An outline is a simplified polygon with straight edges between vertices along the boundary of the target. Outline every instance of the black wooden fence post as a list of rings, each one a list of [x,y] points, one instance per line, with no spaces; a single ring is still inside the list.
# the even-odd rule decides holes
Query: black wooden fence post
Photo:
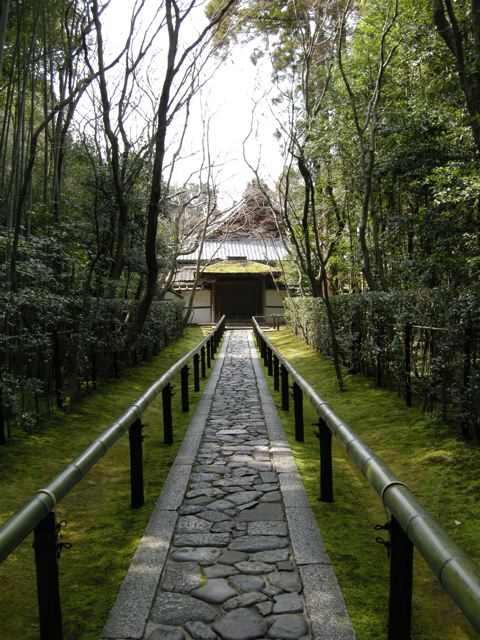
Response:
[[[412,591],[413,579],[413,545],[396,519],[392,517],[390,523],[390,585],[388,631],[388,640],[410,640],[411,628]]]
[[[274,390],[277,391],[279,390],[279,359],[274,353],[273,360],[273,364]]]
[[[139,418],[129,427],[130,459],[130,471],[131,493],[131,508],[138,508],[144,505],[144,488],[143,465],[143,450],[142,446],[143,438],[142,432],[143,426]]]
[[[281,382],[281,389],[282,401],[281,405],[282,409],[288,411],[289,409],[289,379],[288,381],[289,376],[288,371],[282,363],[280,370]]]
[[[189,385],[188,381],[189,377],[189,368],[186,364],[181,370],[181,400],[182,412],[189,412]]]
[[[58,562],[58,530],[55,512],[49,512],[34,529],[34,545],[37,580],[37,589],[39,610],[40,640],[62,640],[62,621],[60,597]]]
[[[201,374],[202,378],[206,378],[206,351],[205,346],[201,346]]]
[[[332,454],[332,434],[325,421],[321,418],[318,419],[318,434],[320,449],[320,499],[324,502],[333,502],[333,477]]]
[[[295,381],[292,388],[293,392],[294,407],[295,429],[295,440],[300,442],[304,442],[304,431],[303,408],[303,393],[301,388]]]
[[[271,376],[273,375],[273,353],[271,348],[267,346],[267,359],[268,375]]]
[[[264,362],[265,365],[266,363],[266,343],[262,338],[260,345],[260,355]]]
[[[198,353],[196,353],[193,358],[194,368],[194,391],[198,392],[200,389],[200,374],[199,370],[200,364],[200,357]]]
[[[163,417],[164,431],[164,444],[173,444],[173,434],[172,411],[171,405],[172,391],[172,386],[169,382],[162,390]]]

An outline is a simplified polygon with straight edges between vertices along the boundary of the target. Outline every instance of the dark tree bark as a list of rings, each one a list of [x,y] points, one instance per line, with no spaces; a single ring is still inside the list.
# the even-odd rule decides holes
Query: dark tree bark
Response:
[[[2,75],[3,61],[3,55],[7,28],[10,3],[10,0],[0,0],[0,79]]]
[[[471,30],[471,43],[468,42],[468,30],[461,28],[451,0],[433,0],[433,14],[435,27],[454,57],[457,72],[462,90],[465,96],[466,104],[470,117],[470,125],[477,150],[480,154],[480,73],[478,67],[478,61],[480,57],[480,0],[471,0],[469,26]]]
[[[144,291],[136,309],[128,324],[126,342],[128,349],[134,343],[135,339],[144,323],[153,300],[157,292],[158,282],[158,267],[156,246],[157,240],[158,221],[159,217],[166,217],[163,176],[168,126],[177,107],[171,105],[171,96],[174,80],[182,69],[184,80],[188,73],[184,68],[189,55],[195,51],[223,18],[235,0],[228,0],[222,8],[211,18],[210,22],[190,45],[186,47],[182,54],[177,58],[179,51],[179,35],[183,23],[193,8],[196,1],[193,0],[186,11],[182,14],[176,0],[166,0],[166,17],[168,37],[168,45],[167,64],[156,119],[155,145],[150,197],[147,209],[147,225],[145,243],[145,256],[147,268],[147,272]],[[194,72],[194,62],[189,68]]]

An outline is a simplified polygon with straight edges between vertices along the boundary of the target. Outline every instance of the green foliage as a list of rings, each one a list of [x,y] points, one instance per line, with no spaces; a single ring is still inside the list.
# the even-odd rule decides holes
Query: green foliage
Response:
[[[322,252],[335,237],[335,244],[329,262],[330,280],[336,292],[358,292],[365,289],[365,258],[370,258],[372,277],[367,280],[371,289],[396,290],[416,290],[433,287],[460,288],[478,282],[478,165],[467,104],[453,56],[435,30],[431,1],[398,0],[398,17],[390,24],[396,6],[394,1],[352,2],[343,28],[344,38],[340,38],[343,2],[273,1],[264,3],[248,2],[229,17],[228,26],[245,38],[263,37],[274,65],[272,79],[278,89],[273,101],[290,154],[290,183],[286,188],[286,171],[279,179],[279,189],[296,227],[290,233],[306,239],[312,237],[315,224],[320,231]],[[305,228],[300,227],[306,191],[296,165],[301,156],[315,185],[316,213]],[[467,57],[466,66],[471,70],[474,38],[473,19],[466,2],[455,7]],[[332,204],[333,196],[344,222],[340,235]],[[304,265],[299,265],[308,291],[310,277]],[[338,63],[340,42],[343,70],[350,88],[350,93]],[[359,240],[359,229],[365,225],[365,247]],[[314,271],[319,269],[315,259],[318,249],[312,241]],[[371,178],[365,168],[371,163]]]
[[[16,333],[0,335],[0,374],[3,418],[8,422],[9,432],[17,421],[24,429],[27,421],[31,430],[33,418],[37,422],[51,411],[53,390],[63,406],[72,405],[75,400],[100,382],[118,376],[121,370],[135,362],[149,359],[177,337],[182,329],[183,305],[177,302],[154,302],[146,321],[131,351],[125,351],[124,344],[125,319],[135,306],[133,301],[116,299],[71,297],[47,292],[40,296],[38,289],[23,288],[18,294],[6,293],[0,296],[0,321],[4,327],[10,322],[16,329]]]
[[[123,437],[58,506],[58,519],[67,521],[68,526],[62,530],[62,541],[72,543],[71,550],[63,550],[60,561],[60,577],[65,639],[71,640],[97,640],[140,539],[200,397],[200,393],[196,393],[190,388],[190,414],[181,413],[179,393],[173,399],[174,445],[163,445],[161,396],[154,401],[143,417],[145,439],[143,443],[146,506],[135,510],[130,509],[129,457],[128,435]],[[2,523],[28,499],[34,491],[45,484],[97,437],[165,371],[203,338],[201,328],[189,328],[183,337],[176,341],[148,362],[125,371],[121,379],[112,384],[99,384],[97,391],[85,398],[68,413],[54,412],[41,431],[28,436],[17,430],[6,446],[0,449],[1,478],[0,519]],[[0,618],[0,638],[7,640],[36,640],[39,634],[35,582],[34,559],[30,537],[0,565],[0,581],[5,614]]]
[[[374,378],[377,384],[394,389],[401,395],[405,394],[405,376],[406,368],[405,333],[407,324],[411,326],[410,369],[414,399],[424,410],[437,413],[445,420],[452,422],[461,428],[463,435],[480,440],[480,399],[477,339],[480,329],[480,291],[472,288],[459,295],[447,290],[404,292],[373,292],[365,294],[336,296],[331,299],[343,364],[353,373],[361,372]],[[317,351],[326,356],[331,356],[331,343],[325,309],[321,300],[310,298],[294,298],[287,301],[287,317],[292,329]]]
[[[346,375],[347,393],[339,392],[332,363],[316,353],[288,329],[269,333],[269,337],[276,347],[334,410],[392,469],[406,484],[453,538],[476,562],[480,562],[480,541],[478,535],[480,515],[478,502],[480,451],[459,438],[437,420],[415,409],[407,409],[394,392],[379,389],[362,376]],[[324,541],[331,559],[359,640],[387,640],[388,560],[384,547],[376,543],[376,536],[387,537],[384,532],[375,531],[375,525],[385,523],[387,518],[379,497],[349,460],[342,447],[333,442],[334,502],[330,504],[319,501],[319,464],[318,441],[314,436],[314,429],[305,428],[305,443],[295,442],[293,413],[280,410],[280,395],[272,391]],[[476,633],[441,586],[417,552],[414,557],[414,572],[412,640],[474,640]],[[316,422],[316,416],[309,403],[304,402],[305,425]]]

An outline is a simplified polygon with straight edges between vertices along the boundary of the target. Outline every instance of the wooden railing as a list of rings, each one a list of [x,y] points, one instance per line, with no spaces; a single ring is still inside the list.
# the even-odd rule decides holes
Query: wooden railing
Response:
[[[320,443],[320,499],[325,502],[333,502],[332,435],[336,438],[345,451],[380,497],[385,507],[391,515],[390,520],[384,527],[389,533],[390,577],[390,588],[388,634],[389,640],[410,640],[413,572],[413,551],[415,547],[424,558],[443,586],[477,631],[480,632],[480,569],[462,548],[454,542],[433,516],[422,505],[408,488],[347,424],[343,422],[313,388],[275,348],[254,317],[253,328],[258,348],[269,376],[273,376],[274,390],[281,392],[281,408],[289,411],[290,388],[289,381],[293,382],[292,388],[295,422],[295,440],[304,442],[303,409],[303,396],[306,395],[318,415],[318,435]]]
[[[82,480],[87,473],[127,431],[129,432],[130,454],[131,507],[138,508],[144,505],[142,414],[161,391],[163,402],[163,416],[164,442],[170,445],[173,441],[173,425],[171,401],[172,393],[172,379],[180,372],[181,380],[181,405],[184,412],[189,411],[189,362],[193,359],[194,390],[200,391],[200,376],[204,378],[214,358],[225,328],[225,317],[222,318],[212,331],[194,348],[172,366],[132,405],[78,456],[44,487],[37,490],[29,501],[0,527],[0,563],[13,552],[28,535],[33,531],[39,608],[40,640],[59,640],[63,638],[58,563],[58,525],[55,512],[56,505]]]

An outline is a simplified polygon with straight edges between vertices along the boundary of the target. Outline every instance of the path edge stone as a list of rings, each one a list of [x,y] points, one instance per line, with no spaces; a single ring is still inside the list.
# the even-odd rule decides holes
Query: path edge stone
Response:
[[[167,557],[173,534],[178,517],[176,509],[182,504],[197,451],[201,441],[212,402],[215,389],[223,366],[225,353],[231,334],[227,332],[198,405],[161,492],[129,568],[120,588],[101,635],[101,640],[139,640],[143,638],[150,613]]]
[[[254,344],[252,333],[249,333],[250,352],[270,440],[273,463],[279,476],[282,495],[287,490],[285,509],[294,560],[298,566],[302,580],[306,612],[310,620],[313,639],[318,640],[355,640],[356,634],[330,559],[323,544],[322,538],[296,465],[288,440],[266,381],[264,371]],[[288,495],[291,487],[295,494]],[[300,514],[303,521],[298,521]],[[308,524],[302,527],[302,522]]]

